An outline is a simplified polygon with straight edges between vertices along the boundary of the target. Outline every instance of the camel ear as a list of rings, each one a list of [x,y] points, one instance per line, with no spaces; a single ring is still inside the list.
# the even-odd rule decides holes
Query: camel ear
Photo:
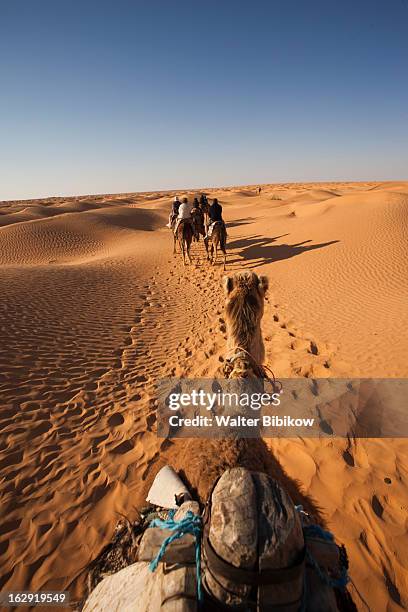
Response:
[[[233,287],[233,278],[226,275],[223,278],[223,284],[224,290],[227,295],[232,291]]]
[[[260,276],[259,279],[259,288],[263,290],[264,294],[266,293],[269,287],[269,282],[268,277],[264,276]]]

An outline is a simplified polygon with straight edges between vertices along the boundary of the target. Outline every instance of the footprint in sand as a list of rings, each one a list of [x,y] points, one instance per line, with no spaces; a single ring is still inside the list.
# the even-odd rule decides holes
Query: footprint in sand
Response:
[[[401,595],[397,587],[394,582],[391,578],[389,573],[383,565],[383,574],[387,590],[389,594],[391,599],[400,607],[402,607]]]
[[[124,424],[125,420],[122,414],[118,413],[113,413],[108,419],[108,425],[111,427],[116,427],[120,426]]]
[[[127,453],[133,450],[134,448],[134,443],[130,440],[126,440],[121,443],[112,449],[111,450],[112,453],[122,455]]]
[[[156,415],[154,412],[146,417],[146,422],[147,430],[150,431],[151,431],[154,424],[156,423],[157,419]]]
[[[347,465],[351,467],[355,467],[355,462],[353,457],[351,453],[347,450],[342,453],[342,455],[344,460]]]
[[[383,515],[384,509],[380,501],[376,495],[374,494],[371,500],[371,505],[374,512],[378,518],[382,519]]]

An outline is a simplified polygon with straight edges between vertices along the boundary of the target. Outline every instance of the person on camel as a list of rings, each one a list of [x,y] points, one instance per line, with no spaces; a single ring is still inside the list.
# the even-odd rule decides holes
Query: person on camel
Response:
[[[204,213],[201,208],[198,199],[194,198],[193,206],[191,212],[191,216],[193,221],[194,229],[194,237],[198,242],[200,234],[205,236]]]
[[[209,208],[209,224],[208,229],[207,236],[210,237],[215,224],[220,222],[226,232],[226,228],[225,223],[222,217],[222,207],[217,198],[213,198],[213,202]]]
[[[172,208],[170,213],[169,216],[169,221],[167,225],[166,223],[166,227],[171,228],[175,221],[178,215],[179,209],[181,203],[180,202],[178,196],[175,196],[174,200],[172,204]]]
[[[174,233],[176,233],[181,221],[185,223],[190,223],[194,233],[194,228],[191,215],[191,206],[188,201],[188,197],[184,197],[179,207],[177,216],[176,223],[174,230]]]
[[[208,200],[206,195],[205,194],[201,194],[200,199],[200,206],[204,213],[206,211],[208,207]]]

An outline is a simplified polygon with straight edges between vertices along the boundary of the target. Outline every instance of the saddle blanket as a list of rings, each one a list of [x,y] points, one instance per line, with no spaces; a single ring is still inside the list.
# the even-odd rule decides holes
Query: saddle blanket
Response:
[[[222,224],[221,223],[220,221],[214,221],[216,222],[212,222],[208,227],[207,237],[211,237],[212,234],[215,226],[218,224]]]
[[[212,235],[213,231],[217,224],[218,225],[222,225],[222,221],[216,221],[212,223],[208,226],[207,236],[210,238]]]

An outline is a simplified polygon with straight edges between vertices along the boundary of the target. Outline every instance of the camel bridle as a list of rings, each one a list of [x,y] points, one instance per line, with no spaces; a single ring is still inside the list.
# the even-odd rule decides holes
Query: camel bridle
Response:
[[[274,389],[280,392],[282,388],[280,381],[277,381],[273,371],[268,366],[260,364],[251,353],[242,347],[236,345],[230,352],[231,356],[226,359],[223,370],[225,378],[230,378],[232,373],[235,373],[244,378],[251,372],[258,378],[266,380],[270,382]],[[271,376],[269,376],[267,372],[269,372]]]

